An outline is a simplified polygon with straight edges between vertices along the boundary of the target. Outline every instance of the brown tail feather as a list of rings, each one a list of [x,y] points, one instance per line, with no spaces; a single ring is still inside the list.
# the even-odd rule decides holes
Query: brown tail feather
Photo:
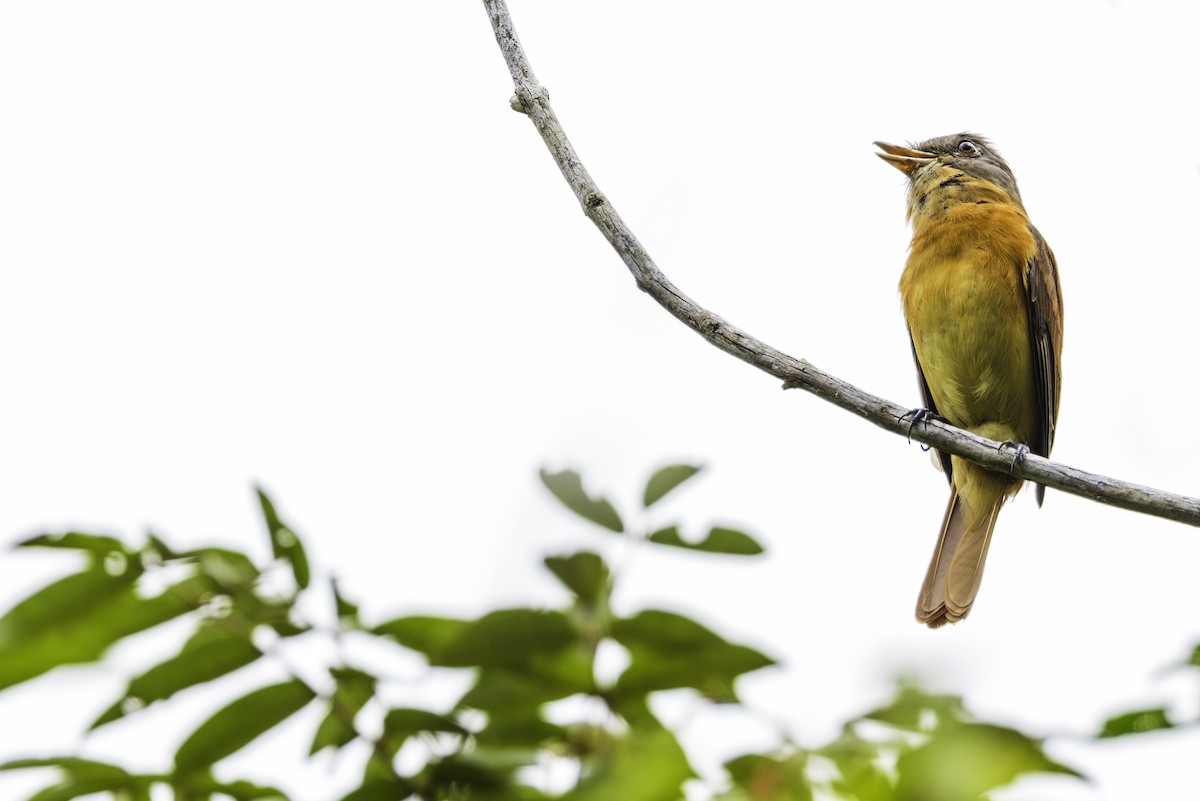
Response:
[[[917,620],[933,628],[962,620],[969,613],[979,588],[992,532],[1005,496],[998,497],[988,515],[974,529],[968,528],[969,515],[965,504],[960,498],[956,487],[952,486],[952,491],[943,522],[941,533],[920,593],[916,610]]]

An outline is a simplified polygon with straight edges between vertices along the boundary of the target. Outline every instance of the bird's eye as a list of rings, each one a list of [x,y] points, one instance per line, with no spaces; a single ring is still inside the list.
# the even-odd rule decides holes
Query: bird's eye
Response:
[[[959,143],[958,148],[959,152],[968,156],[977,156],[980,152],[978,147],[972,142],[968,140],[965,140]]]

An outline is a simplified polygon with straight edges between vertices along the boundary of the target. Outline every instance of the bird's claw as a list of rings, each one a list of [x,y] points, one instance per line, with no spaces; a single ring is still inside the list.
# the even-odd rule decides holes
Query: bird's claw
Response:
[[[930,409],[920,407],[909,410],[898,419],[902,421],[907,418],[911,418],[906,433],[907,443],[911,444],[911,432],[914,426],[918,423],[923,423],[933,420],[942,420],[942,418]],[[927,451],[930,449],[928,445],[921,444],[920,446],[923,451]]]
[[[1006,448],[1013,448],[1013,459],[1009,467],[1011,473],[1016,467],[1030,452],[1030,448],[1025,443],[1016,443],[1010,440],[1000,443],[999,450]]]

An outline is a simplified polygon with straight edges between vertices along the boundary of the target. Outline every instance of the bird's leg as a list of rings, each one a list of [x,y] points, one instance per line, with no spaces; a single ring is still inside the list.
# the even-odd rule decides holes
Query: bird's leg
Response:
[[[927,423],[928,421],[935,420],[945,422],[944,418],[927,408],[920,407],[911,409],[898,419],[902,422],[907,418],[911,418],[906,432],[906,437],[909,444],[911,444],[911,432],[914,426],[918,423]],[[921,447],[923,451],[928,451],[930,447],[922,444]]]
[[[1022,443],[1016,443],[1011,440],[1006,440],[1000,444],[998,451],[1007,448],[1013,448],[1013,458],[1010,467],[1011,473],[1016,467],[1030,452],[1030,448],[1026,445]]]

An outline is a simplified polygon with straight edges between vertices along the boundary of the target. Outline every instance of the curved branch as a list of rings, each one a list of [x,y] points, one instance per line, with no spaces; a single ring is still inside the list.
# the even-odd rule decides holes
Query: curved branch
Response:
[[[1015,461],[1012,449],[936,420],[910,425],[909,409],[871,394],[767,345],[695,303],[663,274],[592,179],[567,138],[550,105],[548,92],[538,83],[516,33],[505,0],[484,0],[499,46],[513,78],[516,93],[511,102],[514,109],[526,114],[533,122],[582,207],[584,214],[597,226],[631,272],[639,288],[711,344],[783,381],[785,388],[800,388],[890,431],[988,467],[1099,502],[1200,527],[1200,500],[1091,473],[1030,454]]]

